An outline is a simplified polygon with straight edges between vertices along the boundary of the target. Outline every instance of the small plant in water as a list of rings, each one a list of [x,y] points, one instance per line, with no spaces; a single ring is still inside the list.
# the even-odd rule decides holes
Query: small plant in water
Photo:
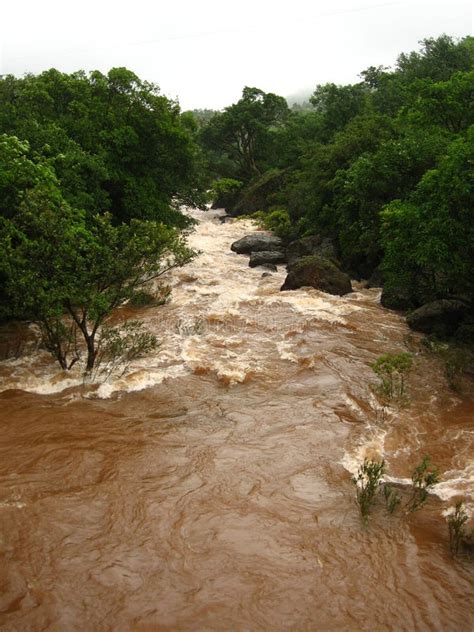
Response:
[[[399,354],[385,354],[379,357],[371,366],[371,367],[381,381],[378,387],[379,392],[385,397],[389,399],[397,398],[403,400],[406,395],[406,375],[411,368],[413,361],[411,353],[404,352]]]
[[[101,332],[97,356],[93,373],[88,378],[93,381],[100,377],[105,381],[114,373],[124,374],[132,362],[156,349],[158,345],[157,337],[150,332],[143,330],[143,323],[139,321],[129,321],[121,325],[115,326],[104,326]]]
[[[356,500],[360,510],[362,518],[367,522],[371,508],[375,501],[377,493],[381,484],[381,479],[383,475],[385,466],[384,460],[380,461],[375,460],[365,459],[362,465],[359,467],[357,476],[353,477],[352,481],[356,487]]]
[[[388,512],[392,514],[397,508],[401,501],[401,497],[390,485],[386,484],[383,487],[383,492]]]
[[[439,482],[439,473],[437,468],[431,464],[429,456],[425,456],[422,461],[414,470],[412,476],[413,489],[411,498],[408,501],[405,506],[406,511],[413,512],[419,509],[424,505],[433,486]]]
[[[465,525],[469,518],[469,516],[465,510],[462,502],[458,502],[455,506],[453,511],[447,516],[447,520],[449,532],[449,536],[450,548],[453,555],[457,554],[462,544],[468,540],[468,535],[466,532]]]

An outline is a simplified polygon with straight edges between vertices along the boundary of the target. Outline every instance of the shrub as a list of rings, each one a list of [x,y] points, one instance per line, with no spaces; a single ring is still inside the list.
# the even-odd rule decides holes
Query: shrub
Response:
[[[372,370],[377,374],[381,381],[378,388],[381,394],[390,399],[395,397],[401,399],[405,398],[406,390],[405,377],[412,365],[412,354],[404,352],[399,354],[385,354],[379,357],[371,366]]]
[[[146,355],[157,348],[158,342],[155,335],[143,329],[143,323],[139,321],[130,321],[117,326],[103,326],[100,337],[94,370],[90,376],[91,382],[100,377],[105,381],[115,372],[122,376],[133,361]]]
[[[383,487],[384,498],[385,498],[387,510],[392,514],[396,509],[399,505],[401,501],[400,495],[389,485],[385,484]]]
[[[237,199],[243,185],[242,181],[230,178],[221,178],[212,182],[210,194],[214,208],[229,208],[233,206]]]
[[[433,486],[439,482],[439,473],[437,468],[431,464],[429,456],[425,456],[420,464],[414,470],[412,474],[413,491],[411,497],[405,505],[405,509],[410,512],[413,512],[421,508],[425,503],[428,497],[429,492]]]
[[[166,304],[169,300],[171,292],[171,287],[167,285],[162,285],[154,292],[144,289],[137,290],[130,299],[130,304],[134,307],[159,306]]]
[[[356,488],[356,501],[359,507],[361,515],[364,521],[367,522],[370,511],[375,501],[377,493],[381,484],[381,479],[383,475],[385,466],[384,460],[380,461],[365,459],[363,464],[359,467],[357,477],[353,477],[352,481]]]
[[[472,537],[467,534],[465,527],[465,525],[469,518],[469,516],[465,510],[462,502],[458,502],[455,506],[453,511],[448,514],[447,519],[449,534],[450,548],[453,555],[458,553],[461,545],[467,542]]]

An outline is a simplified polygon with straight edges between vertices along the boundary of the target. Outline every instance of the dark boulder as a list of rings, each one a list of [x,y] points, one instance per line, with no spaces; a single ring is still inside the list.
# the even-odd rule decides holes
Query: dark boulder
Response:
[[[323,238],[318,235],[311,235],[294,241],[289,244],[286,249],[286,256],[288,265],[292,265],[298,260],[304,257],[314,255],[331,260],[336,258],[336,250],[332,241],[328,238]]]
[[[287,277],[281,289],[283,291],[297,289],[303,287],[313,287],[327,293],[338,295],[343,295],[352,292],[351,282],[349,276],[341,271],[336,265],[327,259],[316,256],[309,256],[301,259],[289,267]]]
[[[264,272],[263,274],[262,272],[261,278],[265,278],[273,276],[271,272]]]
[[[249,267],[255,267],[267,264],[285,263],[285,256],[284,252],[280,251],[258,251],[256,252],[251,252],[250,254]]]
[[[381,305],[387,308],[397,310],[403,310],[410,309],[416,306],[416,303],[410,291],[402,286],[398,287],[392,287],[384,286],[381,297]]]
[[[239,254],[247,254],[262,251],[276,251],[280,252],[282,249],[282,241],[280,238],[273,235],[269,235],[264,233],[257,232],[246,236],[232,243],[231,250]]]
[[[428,334],[436,334],[441,337],[450,336],[456,331],[468,312],[469,308],[465,302],[455,299],[440,299],[423,305],[409,314],[407,317],[407,324],[413,329]]]

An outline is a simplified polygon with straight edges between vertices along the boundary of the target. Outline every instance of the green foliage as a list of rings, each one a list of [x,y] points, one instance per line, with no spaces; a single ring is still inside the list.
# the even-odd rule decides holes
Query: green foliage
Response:
[[[121,325],[113,326],[104,325],[101,330],[99,342],[97,346],[96,358],[93,370],[89,375],[92,381],[99,379],[105,381],[114,373],[119,372],[121,376],[126,372],[131,363],[155,350],[158,345],[157,337],[150,332],[144,331],[143,323],[136,321],[129,321]]]
[[[376,499],[376,495],[382,483],[381,482],[385,467],[385,462],[367,459],[364,459],[363,463],[359,468],[357,475],[351,479],[356,488],[356,500],[360,510],[361,515],[364,521],[367,522],[370,511]]]
[[[249,216],[256,220],[262,228],[271,231],[286,242],[290,241],[295,235],[295,229],[291,222],[288,212],[284,209],[276,209],[267,213],[260,211]]]
[[[474,227],[471,218],[472,200],[474,196],[474,126],[470,126],[466,137],[457,138],[450,145],[446,156],[442,158],[437,168],[426,172],[407,201],[394,200],[383,211],[382,240],[385,250],[383,269],[389,285],[398,283],[401,279],[417,297],[420,302],[458,295],[474,296],[474,289],[471,263],[474,259]]]
[[[408,501],[405,506],[406,511],[411,512],[417,511],[419,509],[425,504],[429,493],[433,486],[439,482],[439,473],[437,468],[431,464],[429,456],[425,456],[422,461],[414,470],[412,474],[413,491],[411,497]]]
[[[447,519],[449,534],[450,549],[453,555],[458,555],[460,548],[464,545],[468,545],[472,541],[473,533],[468,534],[465,526],[469,519],[469,515],[465,510],[462,502],[460,500],[448,515]]]
[[[87,348],[86,371],[92,370],[97,353],[96,338],[99,329],[112,310],[130,299],[138,288],[172,268],[188,262],[195,254],[187,248],[182,236],[174,229],[155,222],[134,220],[128,224],[114,225],[109,214],[87,217],[84,212],[71,208],[56,190],[33,189],[25,194],[16,214],[12,219],[0,218],[0,274],[12,316],[25,316],[40,323],[45,334],[46,345],[64,369],[69,368],[77,356],[76,344],[71,348],[71,342],[79,331]]]
[[[135,290],[130,299],[130,306],[138,308],[152,306],[154,307],[166,304],[169,300],[171,293],[171,287],[168,285],[160,285],[157,291],[152,291],[146,288],[142,288]]]
[[[35,76],[31,74],[19,79],[9,75],[0,78],[0,132],[28,141],[32,152],[47,161],[61,183],[62,194],[68,203],[91,214],[110,212],[117,223],[128,222],[133,218],[149,219],[183,227],[187,219],[177,210],[179,203],[202,202],[202,173],[198,158],[199,152],[191,134],[181,120],[178,105],[160,94],[157,86],[140,80],[135,74],[124,68],[113,68],[105,75],[99,72],[66,74],[52,69]]]
[[[358,470],[358,474],[351,479],[356,488],[356,499],[363,521],[367,523],[370,512],[377,500],[378,491],[382,491],[387,511],[392,515],[401,504],[403,498],[388,484],[382,481],[385,471],[385,460],[366,459]],[[426,502],[430,491],[439,481],[439,473],[437,468],[431,464],[429,456],[425,456],[422,461],[414,470],[412,474],[412,483],[411,494],[404,506],[405,513],[411,513],[420,509]]]
[[[266,166],[268,158],[271,154],[275,129],[283,123],[289,112],[287,104],[284,98],[271,93],[266,93],[256,88],[244,87],[242,97],[236,104],[227,107],[222,113],[216,113],[202,131],[201,140],[206,148],[224,153],[234,166],[235,170],[234,175],[240,179],[247,182],[253,177],[262,173]]]
[[[318,85],[310,100],[315,110],[323,115],[324,119],[324,126],[327,137],[331,137],[334,133],[341,130],[355,117],[363,112],[366,106],[368,93],[367,86],[362,83],[354,85],[338,86],[332,83],[322,85]]]
[[[243,186],[242,182],[233,178],[221,178],[212,182],[210,195],[213,203],[213,207],[218,208],[225,208],[227,209],[233,207]]]
[[[383,488],[383,492],[386,504],[387,510],[390,514],[394,513],[397,508],[401,502],[401,498],[399,494],[388,484],[384,484]]]
[[[427,337],[422,340],[422,343],[429,352],[438,356],[442,361],[447,382],[449,387],[453,390],[458,392],[462,392],[462,380],[465,370],[474,360],[474,351],[464,346],[459,346],[451,342],[440,341],[435,337]]]
[[[332,83],[317,86],[311,100],[312,108],[286,110],[277,100],[255,89],[246,89],[240,101],[203,124],[199,138],[215,176],[239,178],[245,185],[235,207],[237,214],[285,208],[296,236],[316,234],[333,239],[343,267],[365,278],[381,265],[387,291],[401,290],[413,308],[435,299],[461,295],[474,303],[472,267],[474,240],[472,215],[474,143],[474,37],[459,40],[444,35],[421,41],[419,50],[401,54],[394,69],[371,66],[361,73],[361,82],[340,87]],[[276,172],[285,176],[272,178]],[[465,334],[472,337],[472,327]]]
[[[399,354],[385,354],[379,357],[375,362],[371,364],[371,367],[381,381],[379,387],[380,393],[389,399],[396,398],[403,399],[406,394],[406,375],[412,367],[413,360],[410,353],[404,352]]]

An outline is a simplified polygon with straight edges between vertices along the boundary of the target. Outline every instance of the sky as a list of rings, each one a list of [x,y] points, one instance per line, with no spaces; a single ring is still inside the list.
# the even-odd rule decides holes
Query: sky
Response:
[[[0,27],[0,74],[10,73],[20,76],[27,72],[37,73],[53,67],[64,72],[72,72],[78,69],[108,71],[111,67],[126,66],[141,78],[158,84],[163,94],[179,101],[182,109],[206,108],[221,109],[239,99],[244,85],[287,96],[312,92],[317,84],[331,82],[343,84],[357,81],[359,72],[372,65],[393,66],[399,53],[417,49],[421,39],[446,33],[455,37],[473,35],[474,0],[270,0],[165,0],[1,0]]]

